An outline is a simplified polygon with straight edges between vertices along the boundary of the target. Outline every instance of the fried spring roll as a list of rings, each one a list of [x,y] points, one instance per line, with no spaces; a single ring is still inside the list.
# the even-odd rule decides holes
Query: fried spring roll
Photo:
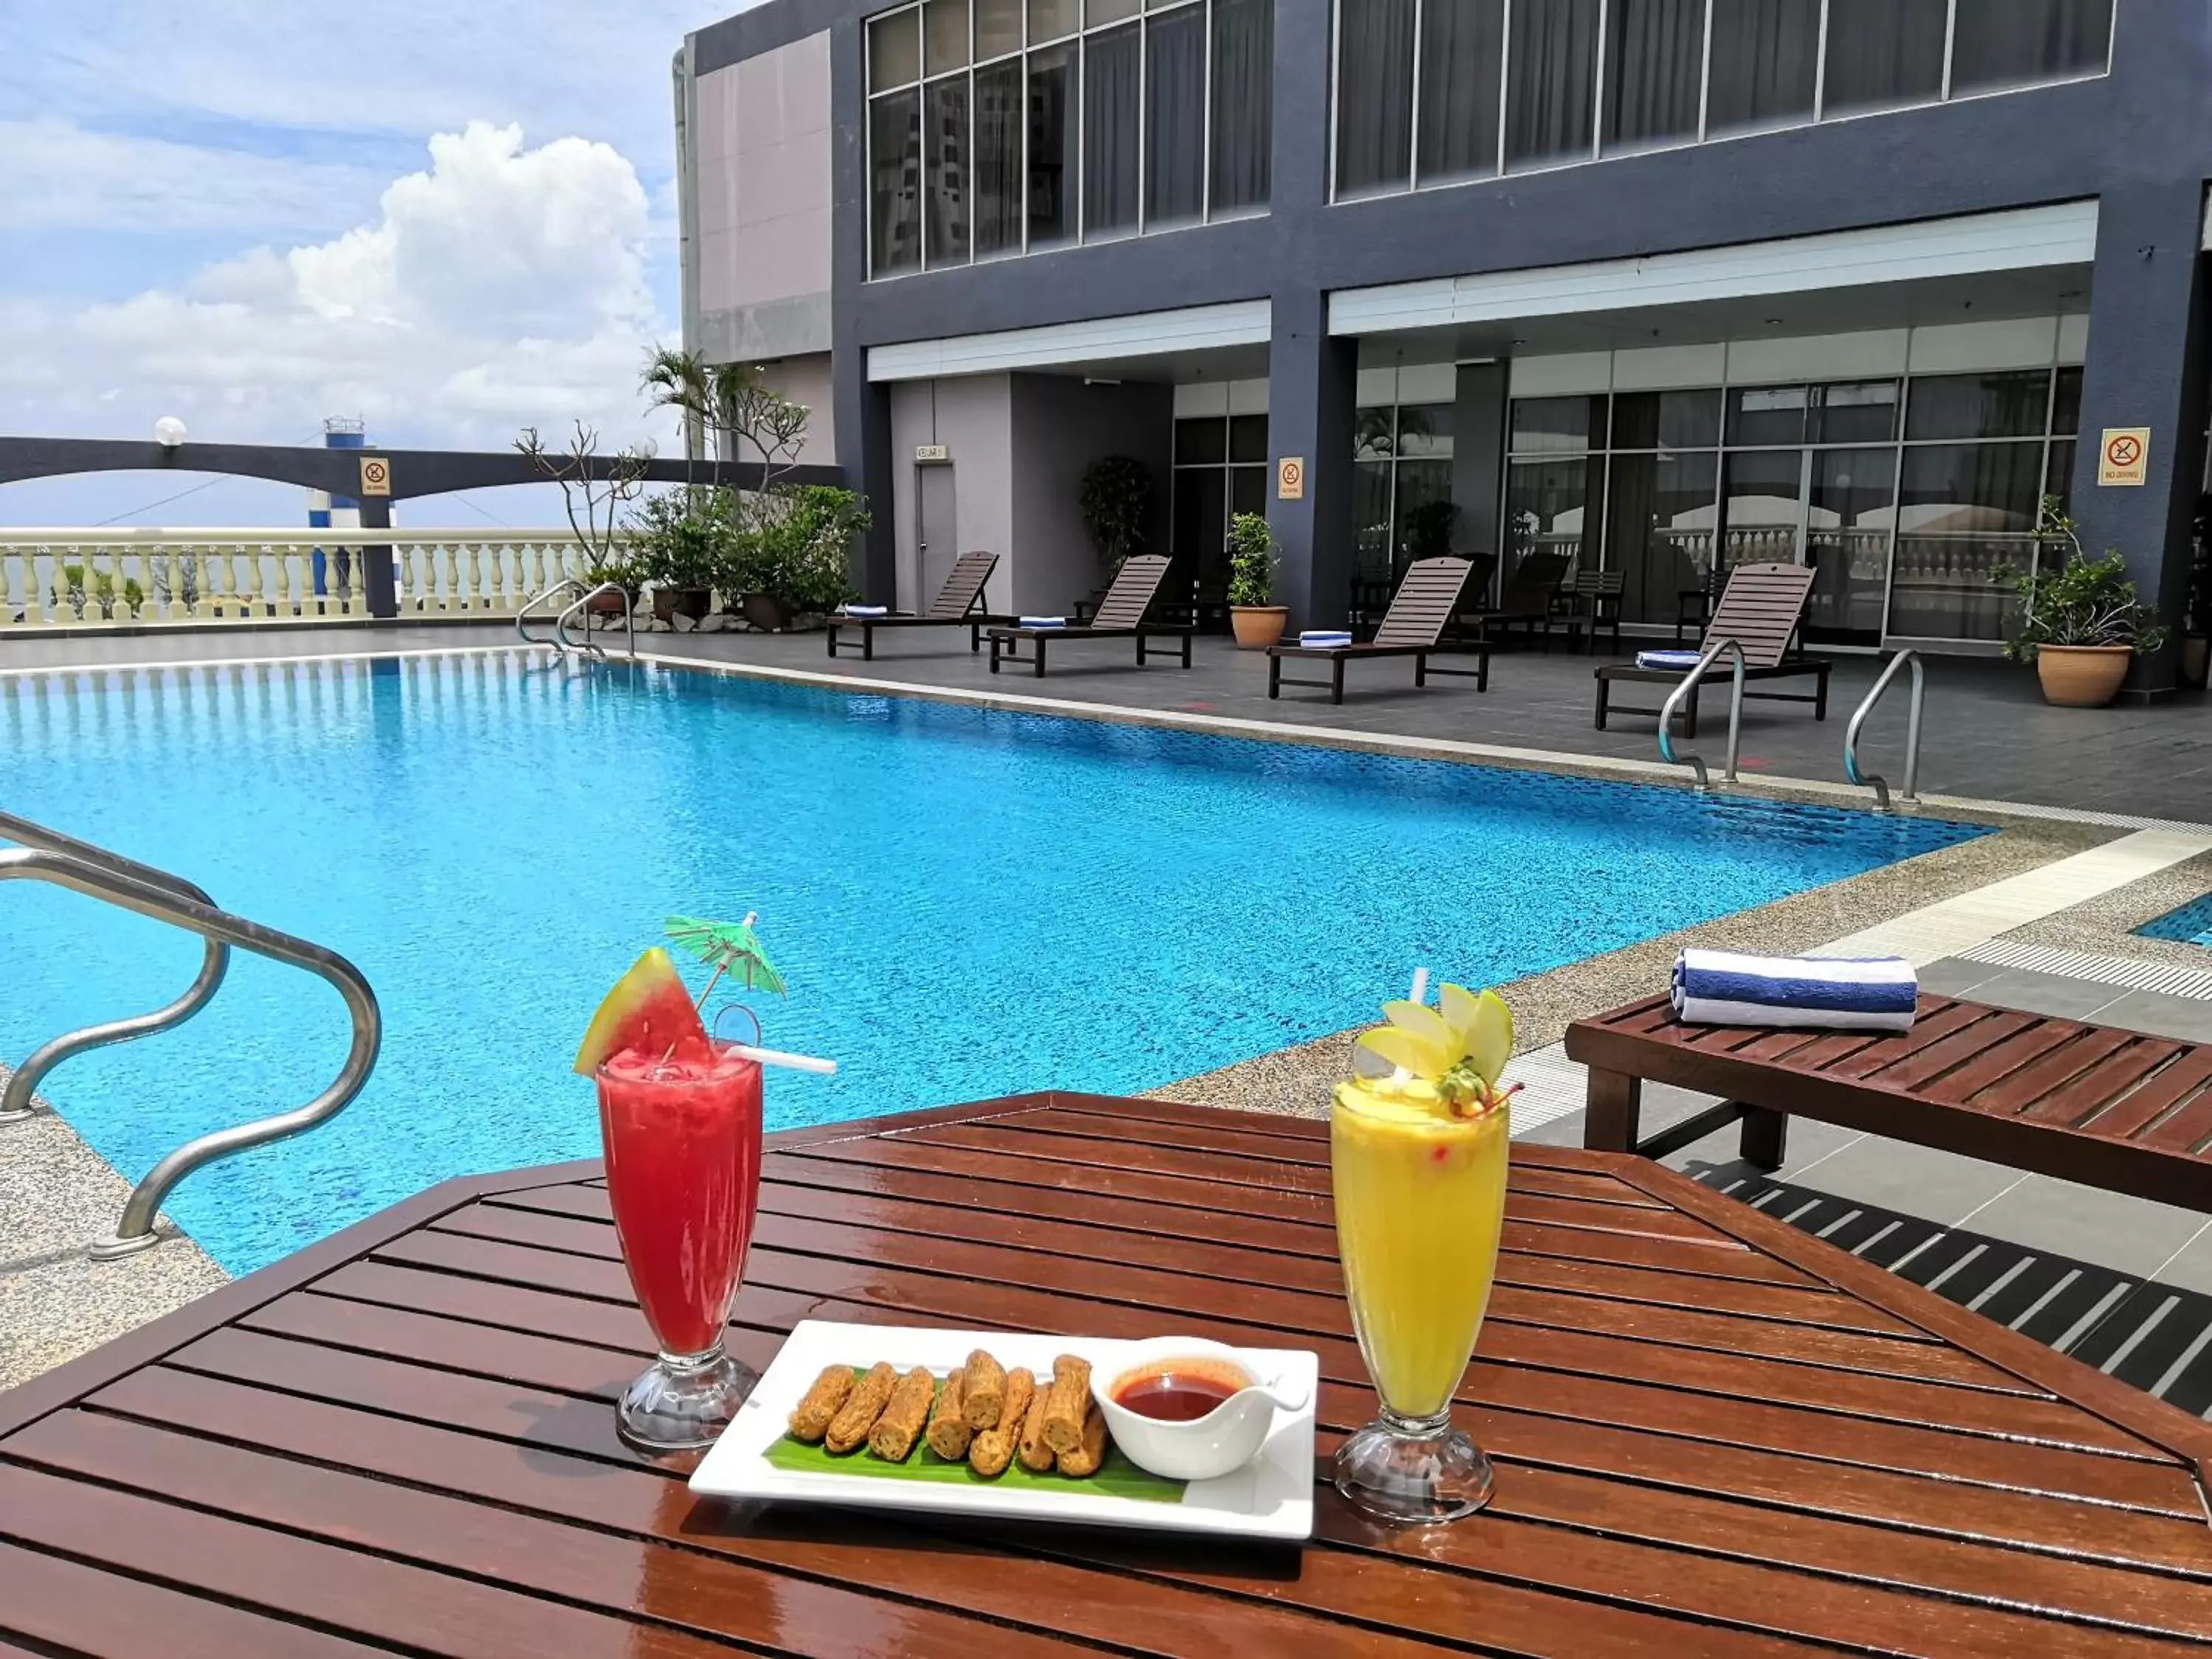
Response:
[[[830,1452],[840,1455],[853,1451],[866,1440],[890,1397],[898,1378],[896,1370],[886,1362],[878,1363],[856,1382],[846,1401],[828,1425],[823,1443]]]
[[[965,1364],[966,1389],[963,1410],[966,1425],[974,1431],[995,1428],[1001,1421],[1005,1402],[1007,1373],[996,1359],[987,1352],[978,1348],[970,1354]]]
[[[1056,1459],[1059,1473],[1064,1476],[1080,1478],[1094,1474],[1103,1463],[1107,1441],[1106,1424],[1100,1410],[1094,1402],[1089,1408],[1083,1425],[1079,1443],[1076,1448],[1059,1453]]]
[[[980,1475],[993,1479],[1002,1474],[1011,1462],[1016,1444],[1036,1392],[1032,1373],[1022,1367],[1006,1373],[1004,1406],[997,1425],[975,1434],[969,1445],[968,1455],[970,1468]]]
[[[1086,1360],[1064,1354],[1055,1358],[1054,1380],[1047,1395],[1042,1427],[1043,1441],[1055,1453],[1074,1452],[1084,1442],[1085,1416],[1091,1407],[1090,1387],[1091,1367]]]
[[[831,1422],[854,1390],[855,1377],[851,1366],[833,1364],[822,1371],[789,1418],[789,1430],[793,1437],[809,1443],[821,1442]]]
[[[936,1387],[935,1378],[927,1367],[916,1366],[900,1378],[880,1416],[868,1431],[867,1443],[871,1452],[890,1462],[902,1462],[909,1455],[929,1417]]]
[[[965,1400],[965,1372],[957,1368],[950,1373],[939,1395],[928,1423],[926,1437],[928,1446],[941,1458],[956,1462],[967,1455],[973,1431],[962,1415]]]
[[[1033,1395],[1017,1436],[1017,1454],[1024,1468],[1041,1473],[1054,1467],[1055,1453],[1046,1442],[1043,1431],[1044,1414],[1049,1399],[1050,1385],[1033,1385]]]

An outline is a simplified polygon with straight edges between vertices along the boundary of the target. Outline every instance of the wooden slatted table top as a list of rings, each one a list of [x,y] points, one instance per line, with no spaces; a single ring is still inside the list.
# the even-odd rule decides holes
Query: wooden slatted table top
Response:
[[[676,1463],[651,1465],[617,1441],[611,1402],[649,1354],[592,1164],[447,1183],[0,1398],[0,1651],[200,1656],[435,1654],[460,1659],[775,1654],[985,1656],[1075,1650],[1169,1655],[1742,1655],[1841,1650],[2021,1656],[2203,1653],[2212,1641],[2212,1541],[2202,1479],[2212,1439],[2207,1425],[1666,1170],[1626,1158],[1516,1145],[1498,1292],[1455,1412],[1498,1466],[1494,1504],[1455,1526],[1395,1532],[1364,1521],[1321,1485],[1314,1540],[1301,1548],[1085,1530],[909,1523],[893,1516],[693,1501]],[[1134,1336],[1176,1332],[1320,1352],[1321,1457],[1373,1412],[1335,1264],[1323,1124],[1063,1093],[771,1136],[758,1231],[731,1333],[739,1356],[761,1366],[802,1316]]]

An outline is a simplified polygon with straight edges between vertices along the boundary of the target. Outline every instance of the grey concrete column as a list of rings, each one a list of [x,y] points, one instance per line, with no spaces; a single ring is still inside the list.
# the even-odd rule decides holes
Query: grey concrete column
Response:
[[[1273,295],[1270,353],[1269,438],[1275,470],[1269,481],[1268,520],[1282,559],[1278,599],[1291,608],[1293,629],[1340,625],[1347,619],[1353,564],[1352,495],[1357,358],[1357,341],[1328,335],[1326,296],[1316,290],[1278,291]],[[1282,500],[1278,486],[1283,461],[1291,457],[1301,462],[1304,483],[1300,499]]]
[[[2130,576],[2169,629],[2178,629],[2186,593],[2191,556],[2191,528],[2203,465],[2208,333],[2201,243],[2203,207],[2203,181],[2192,179],[2129,185],[2102,196],[2073,506],[2084,548],[2094,556],[2115,547],[2126,556]],[[2102,434],[2110,428],[2148,427],[2151,433],[2147,482],[2140,487],[2099,485]],[[2172,695],[2179,645],[2171,641],[2160,653],[2139,656],[2122,696],[2155,701]]]
[[[1451,486],[1453,500],[1461,509],[1454,525],[1453,547],[1455,552],[1498,554],[1499,548],[1506,440],[1508,371],[1505,363],[1462,364],[1456,372]]]
[[[888,389],[866,377],[866,350],[860,335],[860,291],[866,279],[869,222],[865,149],[864,50],[861,20],[846,16],[832,25],[830,51],[833,156],[832,324],[831,378],[837,461],[847,485],[866,496],[873,522],[862,538],[854,575],[866,601],[896,605],[896,551]]]
[[[390,543],[364,542],[360,548],[362,589],[371,618],[392,619],[400,614]],[[363,530],[386,530],[390,528],[390,498],[365,497],[359,500],[359,522]]]

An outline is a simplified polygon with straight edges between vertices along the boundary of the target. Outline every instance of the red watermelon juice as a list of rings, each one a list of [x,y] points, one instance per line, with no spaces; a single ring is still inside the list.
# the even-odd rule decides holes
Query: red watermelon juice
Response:
[[[756,1219],[763,1133],[763,1079],[760,1064],[720,1047],[684,1043],[668,1054],[633,1048],[614,1055],[596,1072],[610,1201],[620,1246],[638,1301],[665,1358],[672,1362],[710,1355],[718,1349],[747,1254]]]

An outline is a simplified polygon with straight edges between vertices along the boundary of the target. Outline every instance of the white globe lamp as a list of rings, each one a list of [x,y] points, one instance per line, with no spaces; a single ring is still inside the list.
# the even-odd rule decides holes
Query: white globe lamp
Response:
[[[173,449],[185,442],[187,430],[183,420],[173,416],[166,416],[157,420],[152,430],[155,442],[166,448]]]

